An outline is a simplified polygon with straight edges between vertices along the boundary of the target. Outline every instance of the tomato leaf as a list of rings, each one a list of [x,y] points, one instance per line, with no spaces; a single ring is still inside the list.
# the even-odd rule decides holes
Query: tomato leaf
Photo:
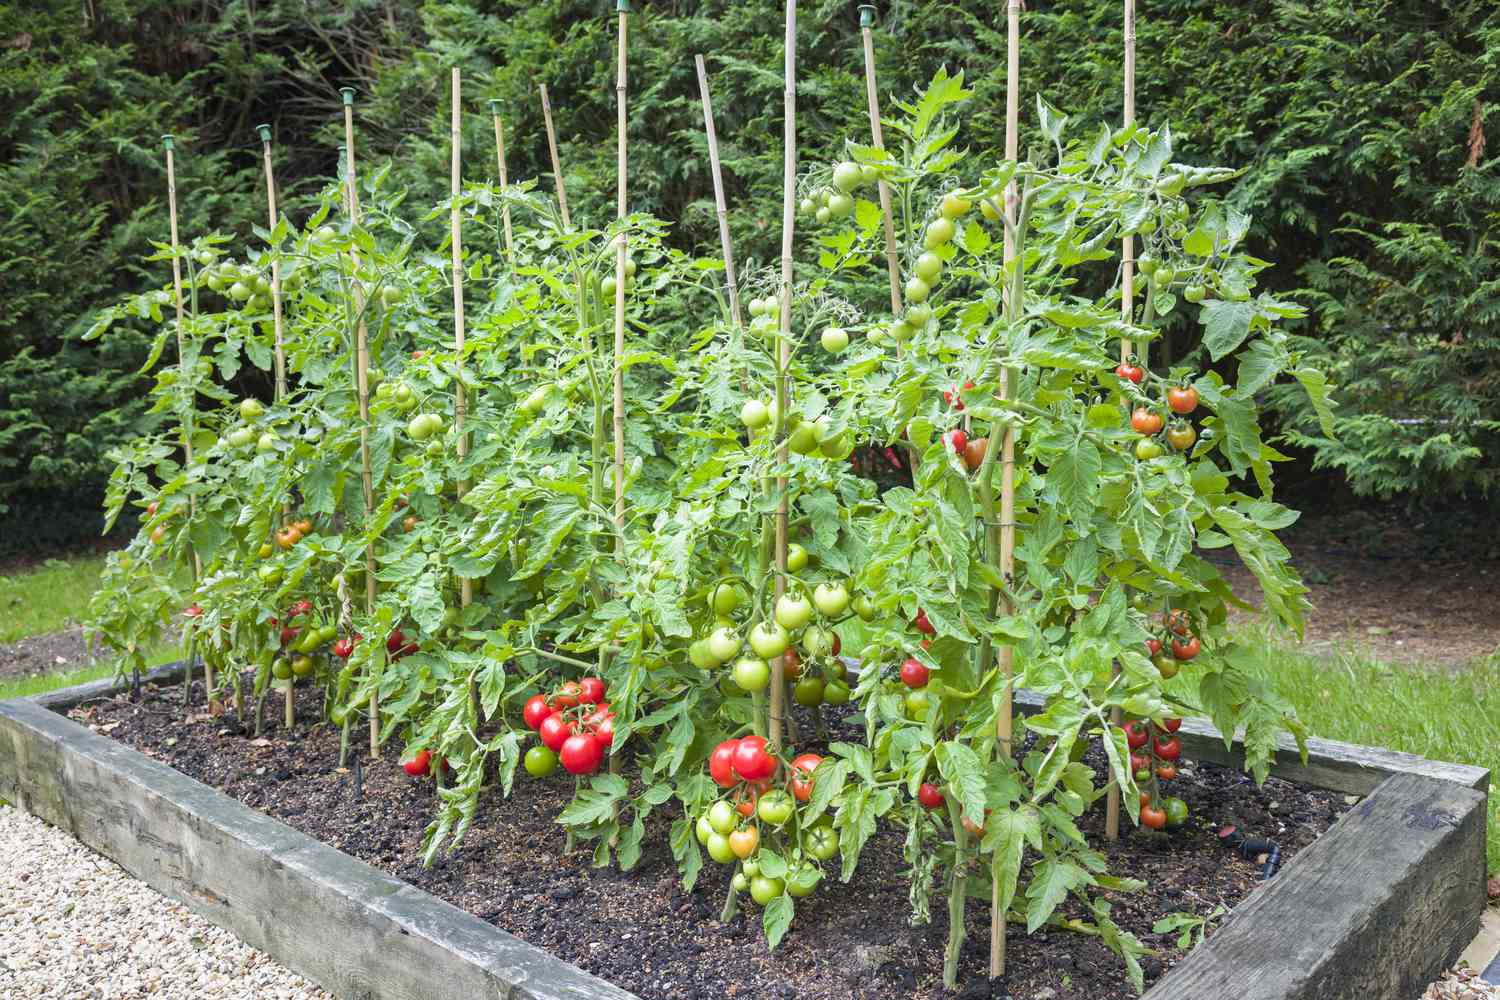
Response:
[[[937,745],[935,755],[939,770],[947,786],[963,806],[965,814],[971,817],[982,817],[987,807],[985,769],[977,753],[966,744],[953,741],[944,741]]]
[[[771,900],[766,906],[763,913],[763,927],[766,935],[768,948],[772,950],[776,948],[791,925],[794,916],[795,906],[791,896],[784,892]]]
[[[1091,879],[1087,872],[1069,860],[1058,858],[1045,859],[1037,865],[1026,892],[1028,902],[1026,910],[1028,933],[1033,933],[1049,919],[1057,908],[1067,897],[1069,893],[1090,884]]]
[[[1200,314],[1200,321],[1204,327],[1203,342],[1213,361],[1217,362],[1237,349],[1249,334],[1255,308],[1250,302],[1219,300],[1204,301]]]

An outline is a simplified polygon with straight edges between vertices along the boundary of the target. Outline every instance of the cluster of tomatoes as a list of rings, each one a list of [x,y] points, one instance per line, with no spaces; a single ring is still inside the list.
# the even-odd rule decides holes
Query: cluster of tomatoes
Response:
[[[1176,676],[1182,663],[1194,659],[1201,652],[1201,642],[1191,631],[1188,617],[1184,612],[1174,609],[1164,617],[1164,631],[1161,637],[1153,637],[1147,640],[1147,649],[1154,665],[1165,680]]]
[[[528,726],[538,732],[542,745],[528,749],[524,759],[526,770],[534,776],[544,777],[554,772],[559,761],[568,772],[575,775],[585,775],[597,772],[613,742],[615,717],[606,700],[606,683],[599,677],[586,677],[577,681],[566,681],[550,695],[536,694],[525,703],[523,717]]]
[[[915,721],[925,721],[932,707],[932,696],[927,689],[930,681],[930,669],[915,657],[908,657],[899,666],[899,680],[906,690],[904,697],[904,708],[906,716]],[[921,644],[925,650],[930,644],[930,638],[936,632],[924,609],[919,609],[910,627],[923,636]]]
[[[1136,457],[1142,461],[1149,461],[1165,453],[1160,438],[1176,452],[1188,452],[1198,440],[1198,435],[1192,424],[1185,418],[1197,409],[1199,402],[1199,392],[1190,385],[1168,386],[1165,395],[1165,407],[1173,416],[1170,425],[1159,409],[1149,405],[1136,405],[1131,414],[1130,423],[1132,430],[1141,435],[1135,446]],[[1115,374],[1124,381],[1139,385],[1145,377],[1145,371],[1132,358],[1116,367]]]
[[[856,206],[854,192],[861,187],[875,182],[878,178],[876,167],[845,161],[834,166],[832,184],[817,187],[799,201],[799,208],[802,214],[811,217],[819,224],[826,224],[832,221],[846,219],[853,215]]]
[[[911,339],[933,320],[934,311],[928,300],[945,267],[944,247],[957,237],[959,220],[973,208],[972,201],[958,192],[950,191],[940,200],[938,216],[928,223],[923,234],[923,251],[912,264],[904,285],[905,313],[891,324],[888,331],[876,328],[868,335],[872,343],[883,344],[889,336],[901,344]],[[989,200],[980,203],[984,216],[992,221],[1000,217]]]
[[[732,881],[737,892],[748,891],[756,904],[765,905],[785,892],[794,897],[810,896],[823,876],[817,862],[830,860],[838,853],[838,838],[826,813],[808,824],[798,823],[798,805],[811,801],[815,771],[824,758],[808,752],[794,757],[786,767],[767,748],[767,741],[758,734],[721,742],[709,757],[710,778],[727,793],[696,819],[695,835],[715,863],[740,865]],[[762,872],[757,854],[762,844],[761,825],[792,838],[791,860],[786,872]],[[785,770],[784,787],[777,787],[777,770]]]
[[[1158,723],[1152,720],[1128,721],[1122,726],[1131,754],[1131,764],[1136,782],[1140,787],[1140,821],[1143,826],[1156,830],[1182,826],[1190,815],[1186,804],[1181,798],[1161,795],[1160,783],[1174,780],[1178,775],[1178,762],[1182,751],[1181,740],[1176,734],[1181,725],[1181,718],[1168,718]]]
[[[735,583],[720,583],[711,590],[707,601],[715,617],[713,632],[689,644],[689,659],[698,668],[711,671],[733,660],[730,675],[736,688],[749,694],[766,690],[771,680],[770,660],[781,656],[784,678],[792,684],[795,703],[809,708],[825,703],[836,705],[847,703],[852,695],[845,668],[838,658],[842,643],[831,624],[851,611],[862,616],[875,613],[868,600],[854,599],[843,581],[829,581],[817,584],[810,595],[791,589],[776,600],[770,620],[758,622],[747,633],[752,655],[742,655],[744,643],[734,616],[749,600],[743,589]],[[802,545],[788,546],[787,569],[795,574],[806,567],[809,557]],[[822,667],[818,674],[806,668],[815,662]],[[824,621],[814,624],[815,613]]]
[[[337,638],[337,628],[330,624],[320,624],[315,618],[313,605],[308,600],[299,600],[291,605],[282,617],[273,617],[267,621],[272,628],[277,630],[281,654],[272,661],[272,676],[278,680],[308,677],[315,671],[313,656]]]
[[[413,756],[402,763],[403,769],[407,775],[416,778],[440,773],[447,774],[451,769],[444,757],[435,757],[428,749],[420,749]]]

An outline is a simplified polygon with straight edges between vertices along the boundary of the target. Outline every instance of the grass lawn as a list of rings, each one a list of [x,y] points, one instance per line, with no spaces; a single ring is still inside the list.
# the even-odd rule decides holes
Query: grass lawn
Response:
[[[1461,669],[1397,665],[1378,661],[1358,653],[1343,652],[1332,655],[1310,655],[1272,637],[1252,644],[1259,651],[1257,669],[1294,707],[1312,735],[1328,739],[1389,748],[1431,758],[1485,767],[1500,777],[1500,652]],[[1491,825],[1488,841],[1488,868],[1491,873],[1500,872],[1500,791],[1492,781],[1489,804]]]
[[[50,559],[38,566],[0,577],[0,643],[8,643],[26,637],[59,631],[85,620],[89,599],[96,589],[104,564],[104,557],[91,555],[67,559]]]

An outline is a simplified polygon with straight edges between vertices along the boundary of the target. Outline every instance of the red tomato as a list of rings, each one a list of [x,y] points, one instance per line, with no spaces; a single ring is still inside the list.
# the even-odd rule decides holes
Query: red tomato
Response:
[[[718,745],[711,755],[709,761],[710,775],[716,784],[725,788],[731,787],[736,783],[737,779],[734,773],[734,758],[740,742],[737,738],[725,741]]]
[[[295,602],[289,609],[288,616],[293,618],[308,614],[313,610],[311,602],[305,599]]]
[[[1184,640],[1180,638],[1174,638],[1171,643],[1171,652],[1176,659],[1185,661],[1190,660],[1197,656],[1201,647],[1199,639],[1195,636],[1191,636]]]
[[[1138,433],[1150,436],[1159,433],[1164,425],[1164,419],[1161,414],[1155,412],[1146,407],[1138,407],[1133,411],[1131,419],[1131,427]]]
[[[1169,733],[1173,733],[1177,732],[1182,724],[1181,718],[1169,718],[1162,721],[1160,728]]]
[[[749,818],[756,812],[756,796],[752,795],[751,797],[737,804],[735,808],[739,815],[744,818]]]
[[[592,736],[602,749],[611,747],[614,736],[614,720],[612,714],[597,724]]]
[[[1139,771],[1147,769],[1150,764],[1149,758],[1145,755],[1132,752],[1130,756],[1131,767],[1133,771]]]
[[[800,656],[794,647],[788,647],[782,655],[783,678],[794,682],[799,679],[802,673]]]
[[[1138,722],[1132,721],[1124,724],[1122,728],[1127,738],[1128,747],[1132,750],[1136,750],[1146,745],[1148,738],[1147,730]]]
[[[1146,805],[1140,809],[1140,821],[1143,826],[1155,830],[1165,829],[1167,818],[1165,811],[1158,807]]]
[[[603,700],[606,690],[605,682],[597,677],[586,677],[579,682],[579,702],[589,704],[594,704]]]
[[[1140,367],[1136,365],[1127,363],[1122,363],[1115,368],[1115,374],[1122,379],[1138,384],[1141,383],[1144,377],[1144,370]]]
[[[1172,609],[1169,614],[1164,616],[1164,624],[1175,634],[1179,636],[1187,636],[1190,626],[1190,618],[1187,612],[1181,609]]]
[[[1160,640],[1153,638],[1146,641],[1146,645],[1151,656],[1154,656],[1160,652],[1162,645]]]
[[[554,709],[548,704],[545,696],[538,694],[531,697],[525,704],[523,711],[523,718],[527,725],[534,730],[538,730],[545,719],[554,713]]]
[[[1199,399],[1197,390],[1190,386],[1169,388],[1167,392],[1167,403],[1172,412],[1182,415],[1190,414],[1197,408]]]
[[[901,665],[900,676],[903,683],[908,687],[914,689],[924,688],[928,684],[930,672],[926,666],[914,658],[909,658]]]
[[[813,787],[813,780],[812,775],[822,760],[822,756],[812,753],[806,753],[796,756],[791,763],[792,778],[791,783],[791,789],[797,801],[805,803],[809,801]]]
[[[543,744],[553,751],[560,751],[564,744],[573,733],[573,728],[563,715],[554,712],[543,720],[538,729],[539,734]]]
[[[733,756],[733,770],[743,779],[749,781],[758,781],[770,777],[775,771],[776,761],[765,749],[766,741],[763,737],[752,735],[740,739]]]
[[[1156,775],[1159,780],[1166,781],[1175,779],[1178,775],[1178,769],[1176,765],[1168,763],[1160,765],[1156,768]]]
[[[407,775],[414,777],[426,776],[429,772],[431,759],[431,752],[425,749],[417,752],[411,759],[404,762],[403,767]]]
[[[594,737],[584,734],[576,733],[567,738],[562,744],[559,753],[560,760],[566,770],[575,775],[590,774],[597,770],[603,758],[603,749]]]
[[[1158,739],[1153,742],[1153,749],[1157,757],[1169,761],[1176,761],[1181,755],[1181,741],[1176,735],[1169,737],[1165,740]]]
[[[298,627],[293,627],[287,626],[280,629],[280,642],[282,646],[286,646],[292,643],[299,636],[301,629]]]
[[[340,639],[335,642],[332,648],[333,656],[344,659],[348,658],[354,650],[355,640],[350,637],[346,637]]]
[[[183,612],[184,616],[191,618],[200,617],[203,613],[203,609],[199,604],[195,603],[185,608]]]
[[[943,395],[945,403],[958,411],[964,411],[964,404],[961,397],[961,391],[955,383],[949,390],[944,390]],[[974,381],[966,381],[963,386],[963,390],[968,390],[975,387]]]
[[[841,640],[839,634],[835,632],[833,635],[833,640],[831,650],[831,655],[835,657],[840,656],[841,646]]]
[[[915,618],[913,619],[912,626],[918,631],[926,635],[930,636],[935,634],[935,629],[931,624],[924,610],[919,608]]]
[[[961,429],[953,429],[943,435],[944,442],[951,451],[958,455],[962,456],[968,441],[966,433]]]
[[[570,708],[579,704],[581,687],[578,682],[569,680],[563,683],[553,697],[553,702],[560,708]]]
[[[388,653],[394,654],[400,650],[405,642],[405,637],[401,629],[397,628],[389,634],[386,645]]]
[[[944,799],[943,793],[934,784],[924,782],[919,788],[917,795],[918,802],[926,809],[934,810],[942,806]]]

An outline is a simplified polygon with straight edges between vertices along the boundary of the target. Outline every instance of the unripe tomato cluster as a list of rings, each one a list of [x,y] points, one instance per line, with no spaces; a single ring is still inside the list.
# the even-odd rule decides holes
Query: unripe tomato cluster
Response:
[[[338,637],[337,627],[331,624],[320,624],[316,619],[312,603],[304,599],[291,604],[283,616],[270,618],[268,623],[279,639],[280,652],[271,663],[271,676],[277,680],[293,682],[312,675],[316,668],[315,656]]]
[[[771,660],[781,656],[784,679],[794,684],[793,699],[807,708],[825,703],[837,705],[850,701],[851,693],[844,665],[838,658],[843,642],[831,626],[859,606],[843,580],[828,580],[815,585],[810,596],[799,590],[789,590],[775,601],[770,618],[756,622],[748,629],[748,655],[740,632],[752,611],[748,606],[749,598],[739,583],[723,582],[712,587],[706,599],[713,618],[711,630],[693,641],[688,650],[689,661],[702,670],[712,670],[732,662],[729,677],[738,690],[749,694],[763,691],[771,684]],[[795,574],[805,569],[810,559],[802,546],[794,543],[788,548],[787,569]],[[821,668],[818,674],[804,668],[811,664]]]
[[[528,726],[537,732],[543,745],[530,748],[524,758],[525,767],[532,776],[543,777],[552,773],[560,761],[569,773],[577,775],[593,774],[598,770],[613,742],[615,716],[605,699],[606,683],[598,677],[586,677],[578,681],[566,681],[549,695],[539,694],[533,696],[524,704],[523,717]]]
[[[802,214],[810,217],[820,224],[848,218],[853,215],[856,206],[854,192],[864,186],[874,183],[878,178],[878,170],[873,166],[844,161],[836,165],[832,171],[831,184],[818,186],[800,200],[799,207]]]
[[[722,741],[709,757],[709,777],[727,793],[715,801],[695,820],[695,835],[714,862],[740,865],[732,881],[737,892],[749,891],[756,904],[765,905],[784,892],[796,897],[811,895],[823,875],[817,863],[831,859],[838,853],[838,838],[827,813],[804,823],[804,810],[798,808],[811,800],[820,755],[807,753],[796,756],[785,766],[771,753],[764,738],[756,735]],[[763,871],[758,853],[763,845],[761,828],[776,842],[779,865],[774,871]],[[782,783],[775,781],[779,770],[783,772]]]

